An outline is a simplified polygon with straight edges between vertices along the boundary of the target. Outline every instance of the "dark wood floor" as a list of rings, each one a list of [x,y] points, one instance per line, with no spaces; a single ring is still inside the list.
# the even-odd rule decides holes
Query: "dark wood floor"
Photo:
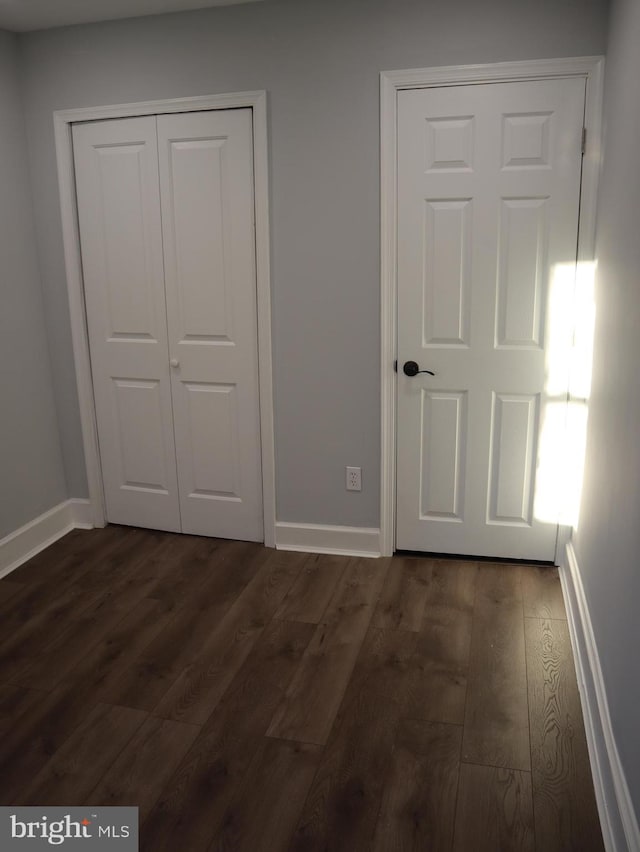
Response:
[[[141,849],[156,852],[319,850],[454,850],[458,852],[590,852],[603,849],[593,791],[566,617],[555,569],[409,558],[363,559],[276,552],[251,544],[110,527],[103,530],[74,531],[0,582],[0,804],[135,805],[140,807]]]

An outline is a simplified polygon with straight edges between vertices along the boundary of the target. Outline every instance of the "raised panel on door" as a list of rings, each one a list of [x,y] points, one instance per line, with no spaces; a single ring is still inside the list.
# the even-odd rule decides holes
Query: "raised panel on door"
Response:
[[[186,408],[189,425],[189,440],[188,453],[184,453],[184,463],[189,465],[189,471],[184,473],[192,485],[192,494],[214,497],[222,500],[239,501],[241,489],[240,470],[240,450],[238,441],[240,432],[237,408],[237,388],[234,384],[220,385],[209,383],[194,383],[182,382],[180,386],[183,397],[180,404]],[[212,444],[217,451],[211,453]]]
[[[228,162],[230,140],[225,136],[205,139],[191,139],[163,140],[163,154],[170,157],[170,189],[165,194],[165,212],[169,206],[167,229],[169,233],[170,283],[176,287],[171,294],[172,305],[177,309],[171,318],[171,327],[180,342],[233,344],[233,303],[231,258],[228,253],[231,223],[224,218],[234,187],[229,185]],[[182,122],[187,117],[181,116],[171,122]]]
[[[165,463],[164,440],[162,425],[162,399],[160,381],[112,378],[113,406],[116,412],[117,429],[114,438],[120,451],[116,460],[120,468],[118,476],[122,489],[168,492],[168,471]]]
[[[491,427],[491,441],[489,471],[489,498],[487,520],[490,524],[506,524],[530,526],[533,520],[533,487],[539,400],[539,395],[509,394],[494,394]]]
[[[546,290],[549,268],[546,257],[549,225],[547,197],[529,198],[502,198],[499,217],[496,331],[496,346],[501,347],[531,347],[538,348],[543,346],[543,296]]]
[[[172,362],[172,383],[182,525],[185,532],[251,540],[263,539],[257,347],[257,316],[255,265],[251,111],[246,109],[158,116],[158,133],[169,345]]]
[[[540,436],[549,407],[547,341],[549,290],[556,265],[575,263],[579,204],[584,80],[566,79],[406,90],[398,93],[398,259],[397,546],[403,549],[546,560],[554,559],[557,525],[547,514],[536,511]],[[405,376],[401,365],[410,359],[436,375]]]
[[[72,127],[82,260],[93,382],[107,519],[111,522],[179,531],[180,525],[167,345],[155,116],[80,124]]]
[[[436,518],[459,522],[463,521],[462,510],[464,502],[464,467],[467,424],[466,419],[466,392],[430,391],[422,389],[421,451],[421,491],[419,505],[422,518]]]
[[[469,335],[469,301],[470,293],[471,199],[453,199],[441,200],[427,199],[425,206],[422,314],[423,318],[423,346],[467,346]]]

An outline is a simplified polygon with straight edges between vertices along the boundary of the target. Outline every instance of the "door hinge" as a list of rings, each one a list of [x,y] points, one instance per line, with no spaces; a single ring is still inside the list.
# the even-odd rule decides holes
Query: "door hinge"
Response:
[[[582,154],[584,154],[586,150],[587,131],[587,127],[583,127],[582,131],[581,144],[581,150]]]

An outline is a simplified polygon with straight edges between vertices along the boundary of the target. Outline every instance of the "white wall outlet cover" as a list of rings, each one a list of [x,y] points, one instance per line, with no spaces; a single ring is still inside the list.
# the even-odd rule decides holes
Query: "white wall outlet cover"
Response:
[[[346,466],[346,489],[353,491],[362,491],[361,474],[361,467]]]

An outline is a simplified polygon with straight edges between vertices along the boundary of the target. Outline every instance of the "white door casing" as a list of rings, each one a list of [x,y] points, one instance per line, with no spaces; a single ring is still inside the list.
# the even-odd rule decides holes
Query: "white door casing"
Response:
[[[404,549],[547,560],[554,559],[557,525],[537,518],[534,504],[539,429],[545,417],[545,345],[547,289],[555,265],[575,262],[580,194],[581,146],[585,91],[584,78],[500,83],[409,90],[398,92],[397,258],[398,312],[397,493],[397,546]],[[437,374],[409,378],[402,373],[402,364],[409,359]]]
[[[190,113],[99,122],[73,127],[82,256],[97,419],[107,513],[110,521],[255,541],[263,538],[257,343],[257,325],[251,109]],[[125,330],[114,333],[105,327],[105,316],[113,315],[115,302]],[[155,355],[153,378],[143,375],[138,362]],[[156,319],[152,331],[140,330],[145,310]],[[111,386],[129,396],[118,409]],[[108,182],[97,151],[108,151]],[[115,369],[104,353],[112,350],[119,355]],[[158,511],[160,493],[172,510]],[[162,472],[159,435],[164,449]]]
[[[263,539],[254,234],[251,109],[157,116],[169,342],[176,447],[183,532],[259,541]]]
[[[158,173],[156,118],[148,116],[75,125],[73,131],[76,185],[88,330],[91,349],[92,373],[107,515],[110,522],[179,531],[180,523],[169,372]]]

